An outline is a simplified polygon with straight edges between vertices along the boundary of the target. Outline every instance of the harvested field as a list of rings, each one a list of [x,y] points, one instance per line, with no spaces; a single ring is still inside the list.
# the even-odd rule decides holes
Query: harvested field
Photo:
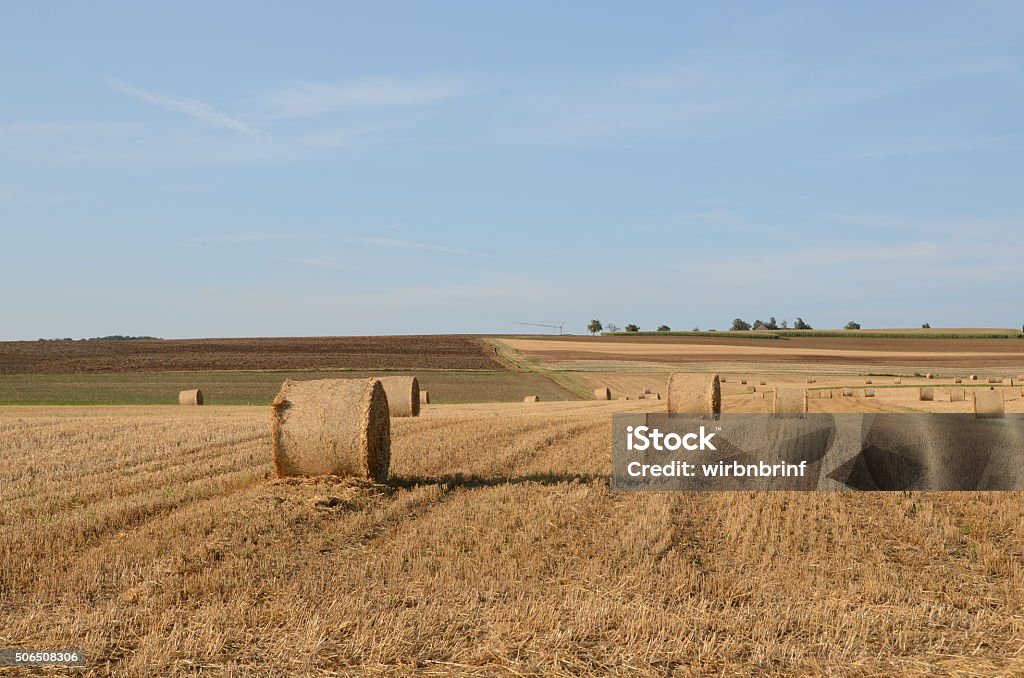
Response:
[[[619,494],[608,489],[609,413],[646,410],[654,402],[585,402],[430,407],[419,418],[393,420],[392,482],[383,485],[356,479],[272,480],[268,408],[0,408],[0,485],[5,491],[0,538],[0,645],[84,646],[94,675],[144,676],[411,673],[598,675],[627,672],[632,675],[952,674],[1009,675],[1023,672],[1024,626],[1020,623],[1024,534],[1019,493],[746,494]],[[886,399],[856,402],[820,401],[832,407],[877,408]],[[747,395],[724,396],[723,409],[730,410]]]
[[[19,374],[68,374],[88,372],[139,372],[221,370],[420,369],[494,370],[505,367],[491,346],[477,337],[465,335],[426,335],[419,336],[333,337],[169,340],[0,342],[0,375]]]

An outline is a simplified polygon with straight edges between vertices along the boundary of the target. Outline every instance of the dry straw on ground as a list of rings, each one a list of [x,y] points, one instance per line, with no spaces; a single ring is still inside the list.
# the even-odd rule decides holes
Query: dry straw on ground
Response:
[[[278,477],[297,476],[346,475],[372,478],[381,482],[387,478],[390,462],[390,429],[388,400],[381,382],[375,379],[328,379],[330,380],[285,381],[272,404],[272,450],[274,466]]]
[[[669,379],[667,394],[667,411],[671,413],[681,413],[704,417],[717,418],[721,412],[721,394],[720,379],[718,373],[702,374],[672,373]]]
[[[196,406],[204,404],[204,398],[201,389],[181,390],[178,395],[178,404],[183,405]]]
[[[965,389],[962,387],[951,387],[949,390],[949,398],[950,402],[965,402]]]
[[[974,413],[977,418],[1003,418],[1005,415],[1005,409],[1003,393],[1000,389],[991,389],[979,388],[974,390]]]
[[[799,417],[804,417],[807,412],[807,393],[805,389],[794,387],[780,387],[775,390],[774,394],[773,411],[776,416]]]
[[[606,387],[601,388],[594,389],[594,396],[596,400],[601,400],[606,401],[612,399],[610,388]]]
[[[390,376],[378,378],[385,390],[387,397],[390,415],[396,417],[418,416],[420,412],[420,405],[419,384],[417,378],[413,376]]]
[[[425,390],[420,390],[420,405],[426,404],[430,404],[430,400],[429,391]]]
[[[532,403],[539,402],[540,400],[539,396],[535,395],[526,395],[523,400],[524,403]]]
[[[922,387],[918,389],[918,400],[923,401],[934,401],[934,387]]]

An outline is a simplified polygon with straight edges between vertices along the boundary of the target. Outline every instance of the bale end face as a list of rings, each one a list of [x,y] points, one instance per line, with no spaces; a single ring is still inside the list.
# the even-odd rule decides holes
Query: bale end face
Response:
[[[931,387],[922,387],[918,389],[918,399],[921,401],[934,401],[934,389]]]
[[[703,417],[717,419],[721,413],[721,381],[717,373],[703,374],[674,373],[669,377],[667,396],[667,411],[671,413],[689,414],[698,417]]]
[[[178,395],[178,401],[179,405],[196,406],[200,406],[204,404],[204,397],[201,389],[181,390]]]
[[[420,390],[420,396],[419,400],[421,405],[426,404],[430,404],[430,398],[429,391],[425,390]]]
[[[961,387],[959,388],[954,387],[949,389],[949,398],[950,402],[965,402],[965,389]]]

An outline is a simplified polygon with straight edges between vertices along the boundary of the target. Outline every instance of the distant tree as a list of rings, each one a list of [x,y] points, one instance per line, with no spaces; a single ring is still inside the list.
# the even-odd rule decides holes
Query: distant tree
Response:
[[[627,324],[625,327],[625,331],[628,332],[634,333],[639,331],[639,327],[637,325],[633,324]]]
[[[764,328],[765,324],[765,323],[759,319],[756,319],[752,324],[752,328],[756,330],[759,326]]]
[[[808,323],[804,322],[802,318],[797,317],[793,324],[793,328],[797,330],[809,330],[814,329]]]
[[[612,333],[616,333],[620,331],[620,327],[613,323],[608,323],[607,328],[608,332]]]
[[[860,330],[862,326],[858,323],[853,321],[849,321],[844,327],[844,329],[849,330]]]
[[[735,318],[732,322],[731,331],[747,331],[751,329],[751,325],[740,318]]]
[[[700,332],[700,330],[699,326],[694,326],[692,330],[694,332]]]
[[[931,329],[931,328],[930,324],[926,322],[925,324],[924,322],[921,326],[922,329]]]
[[[596,335],[597,332],[601,332],[604,328],[600,320],[595,319],[591,320],[587,327],[588,331],[590,331],[592,335]]]
[[[768,321],[764,324],[767,329],[774,330],[779,329],[774,316],[771,316]]]
[[[660,325],[657,329],[658,332],[667,332],[672,331],[670,327],[666,325]]]
[[[781,323],[780,326],[781,329],[788,329],[789,325],[787,320],[784,319]]]

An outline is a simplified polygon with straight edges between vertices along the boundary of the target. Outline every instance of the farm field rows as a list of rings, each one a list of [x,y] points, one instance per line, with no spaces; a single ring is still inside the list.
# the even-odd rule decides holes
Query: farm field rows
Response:
[[[329,675],[374,672],[589,675],[806,674],[874,675],[939,671],[1002,675],[1024,671],[1018,651],[1024,641],[1024,528],[1019,493],[747,494],[619,494],[608,488],[610,413],[657,406],[641,401],[429,406],[420,418],[393,420],[393,478],[387,485],[339,478],[279,481],[271,479],[268,408],[0,408],[0,485],[4,490],[0,553],[7,566],[0,573],[0,645],[84,646],[92,667],[86,675]]]

